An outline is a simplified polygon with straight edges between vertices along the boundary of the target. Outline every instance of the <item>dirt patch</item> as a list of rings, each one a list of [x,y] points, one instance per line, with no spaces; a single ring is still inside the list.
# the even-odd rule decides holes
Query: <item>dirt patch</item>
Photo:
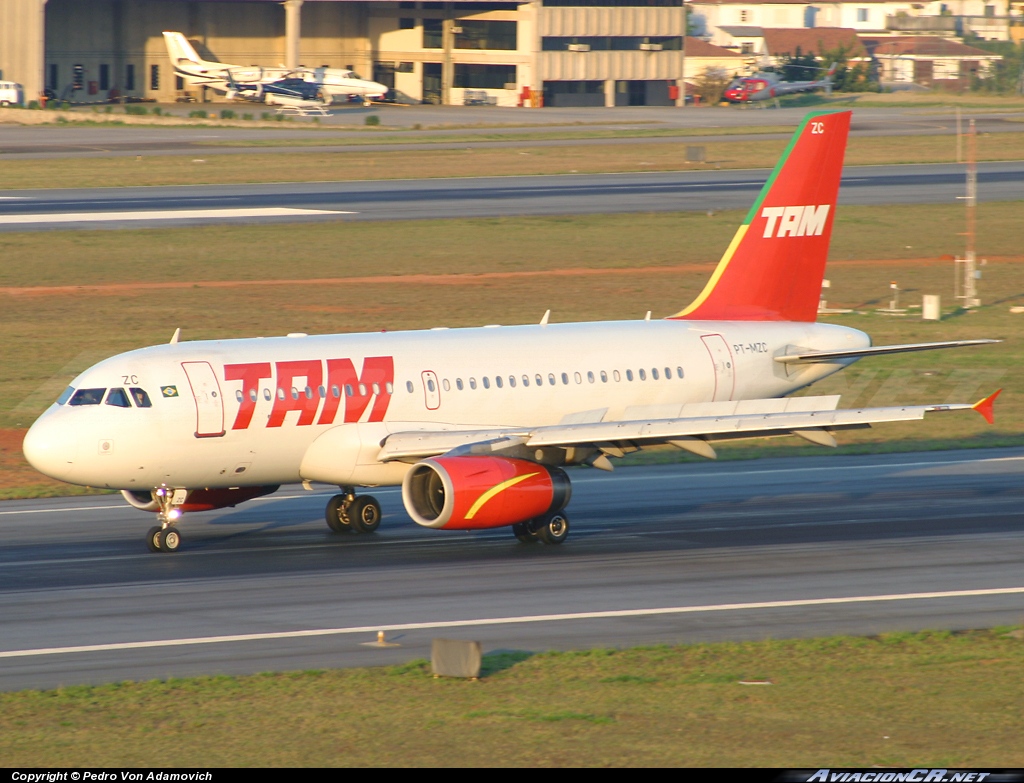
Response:
[[[678,265],[608,268],[578,268],[459,274],[416,274],[294,279],[249,280],[170,281],[50,286],[0,287],[0,294],[15,296],[44,296],[86,294],[114,295],[135,294],[157,290],[209,288],[216,289],[233,289],[253,287],[292,286],[344,286],[394,284],[425,285],[475,285],[503,279],[544,278],[560,278],[590,276],[619,276],[660,275],[676,273],[705,273],[713,267],[712,263]],[[922,258],[916,259],[837,260],[829,262],[829,268],[848,267],[931,266],[949,263],[948,259]],[[1024,263],[1024,256],[1004,256],[985,259],[990,263]]]

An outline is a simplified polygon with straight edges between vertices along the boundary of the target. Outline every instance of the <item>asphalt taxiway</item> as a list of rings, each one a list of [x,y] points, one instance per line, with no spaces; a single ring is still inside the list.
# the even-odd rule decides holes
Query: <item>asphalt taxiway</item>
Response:
[[[386,221],[416,219],[633,212],[702,211],[749,207],[769,175],[769,170],[674,172],[339,182],[116,188],[11,190],[0,196],[0,232],[63,228],[120,228],[162,225],[181,226],[207,223],[336,220]],[[846,167],[838,200],[841,205],[956,203],[964,192],[964,167],[953,164]],[[978,168],[978,197],[980,201],[1024,199],[1024,162],[981,163]]]
[[[327,493],[294,489],[232,509],[185,517],[183,550],[173,555],[152,555],[142,539],[152,520],[114,496],[0,502],[0,690],[189,675],[390,664],[428,656],[432,637],[478,639],[487,651],[559,649],[989,626],[1024,622],[1024,449],[854,456],[623,468],[610,475],[591,470],[573,470],[572,533],[562,547],[520,545],[506,529],[477,533],[429,531],[408,520],[396,489],[377,490],[386,515],[377,535],[331,535],[321,517]],[[379,630],[393,646],[374,647]]]

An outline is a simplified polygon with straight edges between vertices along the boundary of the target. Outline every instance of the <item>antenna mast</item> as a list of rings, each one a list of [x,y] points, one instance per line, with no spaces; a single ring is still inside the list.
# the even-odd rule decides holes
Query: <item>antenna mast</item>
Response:
[[[969,122],[967,141],[966,195],[962,197],[966,203],[966,250],[964,259],[957,259],[957,265],[962,264],[963,268],[962,282],[959,273],[955,281],[955,299],[963,300],[963,307],[968,308],[980,306],[980,300],[977,295],[977,267],[975,246],[976,230],[977,184],[976,145],[976,132],[975,121],[972,117]]]

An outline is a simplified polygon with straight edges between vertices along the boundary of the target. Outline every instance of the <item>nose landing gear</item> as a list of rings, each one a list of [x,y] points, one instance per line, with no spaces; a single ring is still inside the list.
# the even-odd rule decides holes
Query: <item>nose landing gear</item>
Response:
[[[328,526],[335,533],[353,532],[360,533],[372,533],[378,528],[382,515],[379,502],[371,496],[357,496],[353,487],[342,487],[342,494],[335,495],[328,501],[325,512],[325,518]]]
[[[155,500],[160,504],[157,519],[160,524],[151,528],[148,532],[146,538],[147,545],[150,551],[169,553],[178,551],[181,545],[182,539],[180,531],[176,529],[175,525],[182,513],[177,507],[183,503],[187,496],[187,490],[171,490],[162,488],[155,491]]]

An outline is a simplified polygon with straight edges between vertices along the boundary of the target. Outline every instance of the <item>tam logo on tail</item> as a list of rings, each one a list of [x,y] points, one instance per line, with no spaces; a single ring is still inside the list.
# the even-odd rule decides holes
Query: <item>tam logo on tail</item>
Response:
[[[791,236],[799,237],[808,236],[821,236],[825,228],[830,208],[829,204],[814,206],[764,207],[760,216],[767,219],[762,238],[784,237]]]
[[[779,321],[812,322],[816,320],[851,116],[850,112],[811,112],[801,123],[704,289],[688,307],[670,318],[715,321]]]

